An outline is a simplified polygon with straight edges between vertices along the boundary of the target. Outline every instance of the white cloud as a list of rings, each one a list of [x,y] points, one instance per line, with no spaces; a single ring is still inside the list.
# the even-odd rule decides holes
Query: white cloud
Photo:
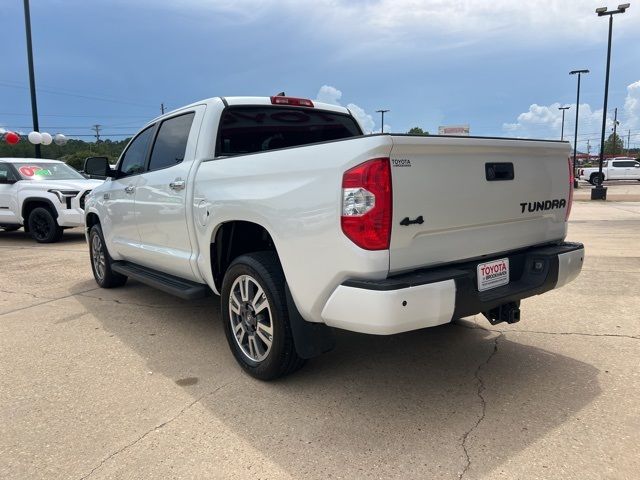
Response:
[[[326,85],[323,85],[318,92],[316,96],[316,101],[336,105],[341,105],[340,100],[342,96],[342,92],[334,87]]]
[[[372,133],[375,129],[375,122],[372,116],[359,106],[353,103],[350,103],[345,106],[347,107],[358,121],[366,133]],[[342,92],[333,86],[323,85],[319,90],[316,96],[316,101],[336,105],[342,105],[340,101],[342,97]],[[388,128],[385,125],[385,130]]]
[[[355,2],[351,0],[316,0],[312,2],[295,0],[187,0],[173,4],[162,4],[160,8],[188,8],[212,11],[220,15],[219,21],[242,24],[250,23],[277,13],[277,17],[302,19],[304,25],[314,25],[306,34],[339,42],[343,49],[367,49],[398,46],[418,48],[423,51],[458,48],[487,39],[499,39],[501,43],[557,44],[560,40],[570,40],[582,43],[601,43],[607,21],[597,19],[593,10],[602,3],[598,0],[531,0],[525,1],[501,0],[374,0]],[[624,16],[616,23],[616,34],[631,34],[635,37],[633,23]],[[357,46],[343,44],[346,38],[358,38]],[[158,8],[157,2],[138,0],[152,4]]]
[[[373,133],[375,126],[375,122],[370,114],[367,114],[366,111],[357,105],[352,103],[348,103],[347,107],[353,115],[359,122],[366,134],[367,133]]]
[[[626,127],[631,130],[640,128],[640,80],[627,86],[627,97],[626,97],[623,110],[625,119]]]
[[[560,138],[562,123],[562,112],[557,108],[561,106],[558,102],[548,105],[531,104],[528,111],[519,114],[515,122],[503,124],[503,132],[507,135],[516,137],[558,139]],[[602,108],[594,110],[588,103],[580,104],[579,118],[578,149],[584,149],[588,139],[592,147],[592,151],[598,150],[602,121]],[[620,123],[620,131],[621,137],[624,131],[640,128],[640,80],[627,86],[627,94],[623,109],[618,109],[618,119]],[[575,124],[575,104],[570,104],[570,109],[565,112],[565,140],[573,141]],[[613,124],[610,110],[607,120],[606,135],[610,135]]]

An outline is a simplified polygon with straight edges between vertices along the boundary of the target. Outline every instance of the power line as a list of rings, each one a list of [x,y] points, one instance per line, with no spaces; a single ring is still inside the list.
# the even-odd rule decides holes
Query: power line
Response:
[[[147,108],[153,108],[151,105],[134,102],[119,100],[103,97],[73,93],[63,93],[65,92],[44,88],[38,88],[37,91],[56,95],[67,96],[100,101],[123,104]],[[0,86],[11,88],[28,90],[28,88],[19,84],[14,84],[4,81],[0,81]]]

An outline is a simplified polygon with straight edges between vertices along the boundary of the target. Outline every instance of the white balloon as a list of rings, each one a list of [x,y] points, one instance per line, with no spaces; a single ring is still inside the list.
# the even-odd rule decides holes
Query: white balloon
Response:
[[[50,145],[52,142],[52,137],[49,133],[45,132],[44,132],[40,135],[42,135],[42,144],[45,145]]]
[[[56,134],[53,139],[56,144],[56,145],[61,146],[65,145],[67,142],[67,138],[62,134]]]
[[[28,138],[29,142],[35,145],[42,143],[43,138],[41,134],[37,131],[33,131],[28,134]]]

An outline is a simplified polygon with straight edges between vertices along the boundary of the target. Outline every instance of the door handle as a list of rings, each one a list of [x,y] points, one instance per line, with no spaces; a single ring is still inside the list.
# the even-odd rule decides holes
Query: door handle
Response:
[[[135,187],[132,185],[128,185],[130,186],[125,187],[125,189],[124,189],[127,194],[131,194],[135,191]]]
[[[170,188],[177,191],[181,190],[185,188],[185,181],[183,180],[175,180],[169,184]]]

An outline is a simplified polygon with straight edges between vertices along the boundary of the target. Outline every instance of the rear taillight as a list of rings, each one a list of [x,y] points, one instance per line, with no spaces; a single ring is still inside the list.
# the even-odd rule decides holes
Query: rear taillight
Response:
[[[390,162],[389,158],[376,158],[361,164],[345,172],[343,176],[342,187],[342,211],[341,222],[342,230],[347,237],[361,248],[368,250],[384,250],[389,248],[391,231],[392,213],[392,194]]]
[[[271,96],[271,103],[275,105],[303,106],[306,107],[315,107],[312,101],[308,99],[290,97],[282,96]]]
[[[566,212],[565,221],[567,221],[571,212],[573,198],[574,188],[574,172],[572,163],[570,158],[568,159],[569,177],[569,195]]]

